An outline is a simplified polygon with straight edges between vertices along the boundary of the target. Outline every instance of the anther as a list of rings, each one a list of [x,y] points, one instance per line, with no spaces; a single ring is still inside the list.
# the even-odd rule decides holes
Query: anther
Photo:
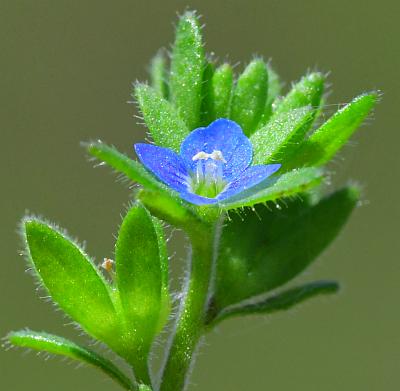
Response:
[[[208,160],[210,157],[212,160],[219,161],[220,161],[224,163],[227,163],[223,156],[222,152],[218,150],[214,150],[211,154],[201,151],[194,155],[192,158],[193,161],[202,160]]]

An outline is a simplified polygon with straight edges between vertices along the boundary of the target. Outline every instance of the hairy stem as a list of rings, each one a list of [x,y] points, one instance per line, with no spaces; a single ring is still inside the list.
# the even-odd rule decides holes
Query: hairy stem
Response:
[[[216,244],[218,237],[218,228],[219,224],[214,223],[203,227],[194,234],[189,235],[192,247],[190,273],[188,278],[185,292],[185,296],[182,302],[174,334],[163,371],[160,388],[160,391],[184,391],[191,365],[193,355],[200,338],[204,333],[204,324],[206,307],[209,294],[209,290],[212,274],[214,256]]]

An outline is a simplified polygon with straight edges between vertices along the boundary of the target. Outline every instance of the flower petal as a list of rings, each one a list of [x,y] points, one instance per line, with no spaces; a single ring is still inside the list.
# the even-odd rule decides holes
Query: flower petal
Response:
[[[202,151],[211,154],[214,150],[221,151],[226,162],[223,166],[223,176],[226,181],[229,182],[239,175],[250,165],[252,158],[252,146],[249,140],[244,134],[240,126],[233,121],[225,119],[218,119],[205,128],[198,128],[191,132],[182,143],[180,153],[187,167],[194,172],[197,164],[192,159],[195,155]]]
[[[242,174],[242,175],[233,182],[228,185],[227,189],[220,193],[217,197],[219,201],[224,200],[235,195],[240,193],[255,186],[276,172],[281,166],[281,164],[272,164],[268,165],[260,165],[248,167]]]
[[[188,191],[184,191],[180,193],[181,198],[190,203],[198,205],[205,205],[214,204],[218,202],[218,198],[211,198],[205,197],[192,193]]]
[[[188,173],[181,157],[171,150],[167,148],[160,147],[149,144],[140,143],[134,145],[136,153],[142,164],[158,178],[173,189],[179,192],[179,193],[187,191],[187,187]]]

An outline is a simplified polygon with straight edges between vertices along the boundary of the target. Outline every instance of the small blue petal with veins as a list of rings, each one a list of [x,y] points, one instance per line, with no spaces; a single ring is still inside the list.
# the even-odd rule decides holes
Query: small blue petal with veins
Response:
[[[253,151],[252,145],[238,124],[228,119],[218,119],[208,126],[193,130],[182,143],[179,155],[170,149],[143,143],[135,144],[135,150],[142,164],[164,183],[179,193],[184,200],[197,205],[215,204],[249,189],[258,184],[273,174],[280,168],[280,164],[261,165],[251,166]]]

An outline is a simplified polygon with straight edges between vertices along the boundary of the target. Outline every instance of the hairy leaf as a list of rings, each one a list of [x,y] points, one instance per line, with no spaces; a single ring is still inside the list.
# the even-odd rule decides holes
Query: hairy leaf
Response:
[[[202,90],[203,71],[205,64],[205,58],[199,22],[194,12],[186,12],[181,16],[176,29],[176,38],[172,49],[171,62],[170,85],[170,99],[177,109],[180,116],[191,131],[199,125]]]
[[[6,338],[10,344],[21,347],[63,356],[89,364],[99,369],[105,373],[127,390],[136,390],[137,388],[126,375],[117,368],[112,362],[95,352],[64,338],[43,332],[36,332],[28,330],[21,330],[23,331],[12,332],[8,334]]]
[[[338,111],[306,140],[303,143],[294,153],[293,157],[289,156],[288,167],[292,167],[322,165],[328,162],[343,146],[349,139],[368,115],[376,104],[378,97],[377,93],[373,92],[372,93],[364,94],[357,97],[350,103]]]
[[[314,113],[308,105],[307,107],[296,109],[273,116],[269,122],[264,127],[259,129],[250,137],[253,147],[253,164],[280,163],[285,161],[285,154],[291,153],[290,151],[298,148],[300,143],[304,138],[314,117]]]
[[[225,63],[216,69],[212,79],[212,93],[211,98],[214,109],[214,113],[215,119],[222,118],[229,118],[230,112],[230,105],[232,93],[233,85],[233,73],[232,68],[229,64]]]
[[[173,105],[157,93],[154,89],[147,85],[143,84],[137,84],[135,87],[135,94],[141,113],[155,143],[161,146],[170,148],[178,152],[183,139],[189,134],[189,129]]]
[[[261,117],[260,121],[257,127],[257,129],[261,128],[266,125],[272,114],[273,110],[273,104],[275,100],[281,92],[281,83],[278,75],[272,68],[269,64],[267,64],[268,78],[268,91],[267,98],[264,110]]]
[[[159,181],[151,174],[138,162],[121,153],[116,149],[101,142],[93,142],[84,144],[87,149],[88,153],[97,159],[105,163],[111,167],[117,172],[121,173],[131,180],[140,184],[149,189],[167,191],[167,187]]]
[[[171,307],[171,301],[169,289],[169,259],[168,254],[167,245],[162,224],[159,220],[153,217],[153,222],[157,237],[159,254],[161,275],[161,292],[160,313],[158,325],[157,329],[158,333],[164,326],[167,320],[170,313]]]
[[[162,97],[166,99],[168,98],[168,84],[167,80],[168,76],[167,66],[167,62],[165,54],[163,50],[160,50],[153,58],[150,65],[150,71],[151,85],[156,92]]]
[[[218,311],[228,306],[257,295],[265,293],[287,282],[303,271],[333,240],[344,225],[357,202],[359,194],[357,188],[349,187],[338,191],[324,198],[316,204],[312,204],[302,199],[292,201],[286,200],[287,207],[278,209],[274,208],[270,210],[260,205],[256,209],[256,213],[249,213],[245,216],[233,215],[223,230],[221,240],[221,250],[217,263],[216,291],[214,299],[215,305]]]
[[[27,251],[27,255],[40,279],[54,301],[73,319],[77,322],[90,334],[96,338],[108,343],[111,336],[119,332],[114,305],[109,287],[99,271],[84,252],[64,234],[40,220],[28,217],[23,220],[23,234]]]
[[[214,109],[212,98],[212,80],[214,73],[215,65],[211,62],[207,62],[204,68],[202,86],[202,101],[201,106],[200,125],[205,126],[209,125],[215,118],[215,114]]]
[[[155,191],[142,190],[138,194],[138,198],[153,215],[179,228],[189,229],[190,227],[200,223],[200,217],[195,212],[194,208],[180,199],[179,197],[175,198],[170,197],[162,193]]]
[[[316,73],[311,73],[303,77],[299,82],[294,85],[290,91],[278,104],[274,114],[277,114],[306,106],[310,106],[316,109],[319,107],[323,93],[325,77],[321,73],[315,72]]]
[[[259,121],[264,110],[267,96],[268,80],[268,74],[266,65],[262,60],[256,59],[249,64],[239,78],[233,92],[230,118],[236,122],[242,127],[243,131],[246,135],[250,135],[255,129]]]
[[[150,343],[154,337],[157,330],[161,308],[162,274],[159,250],[160,244],[153,218],[143,206],[136,204],[129,211],[125,217],[120,228],[115,248],[116,276],[116,282],[126,320],[133,333],[139,335],[141,340]]]
[[[213,326],[225,319],[236,316],[241,316],[259,314],[269,314],[274,312],[287,310],[304,301],[316,296],[336,293],[339,289],[338,283],[333,281],[317,281],[295,287],[273,295],[259,301],[252,303],[229,307],[223,310],[213,318],[210,319],[210,326]]]
[[[278,199],[295,195],[304,192],[321,183],[323,177],[323,173],[321,170],[314,168],[306,168],[302,169],[294,170],[283,175],[269,178],[258,185],[236,196],[234,196],[225,200],[221,203],[221,207],[226,210],[239,208],[246,206],[251,206],[269,201],[274,201]]]

